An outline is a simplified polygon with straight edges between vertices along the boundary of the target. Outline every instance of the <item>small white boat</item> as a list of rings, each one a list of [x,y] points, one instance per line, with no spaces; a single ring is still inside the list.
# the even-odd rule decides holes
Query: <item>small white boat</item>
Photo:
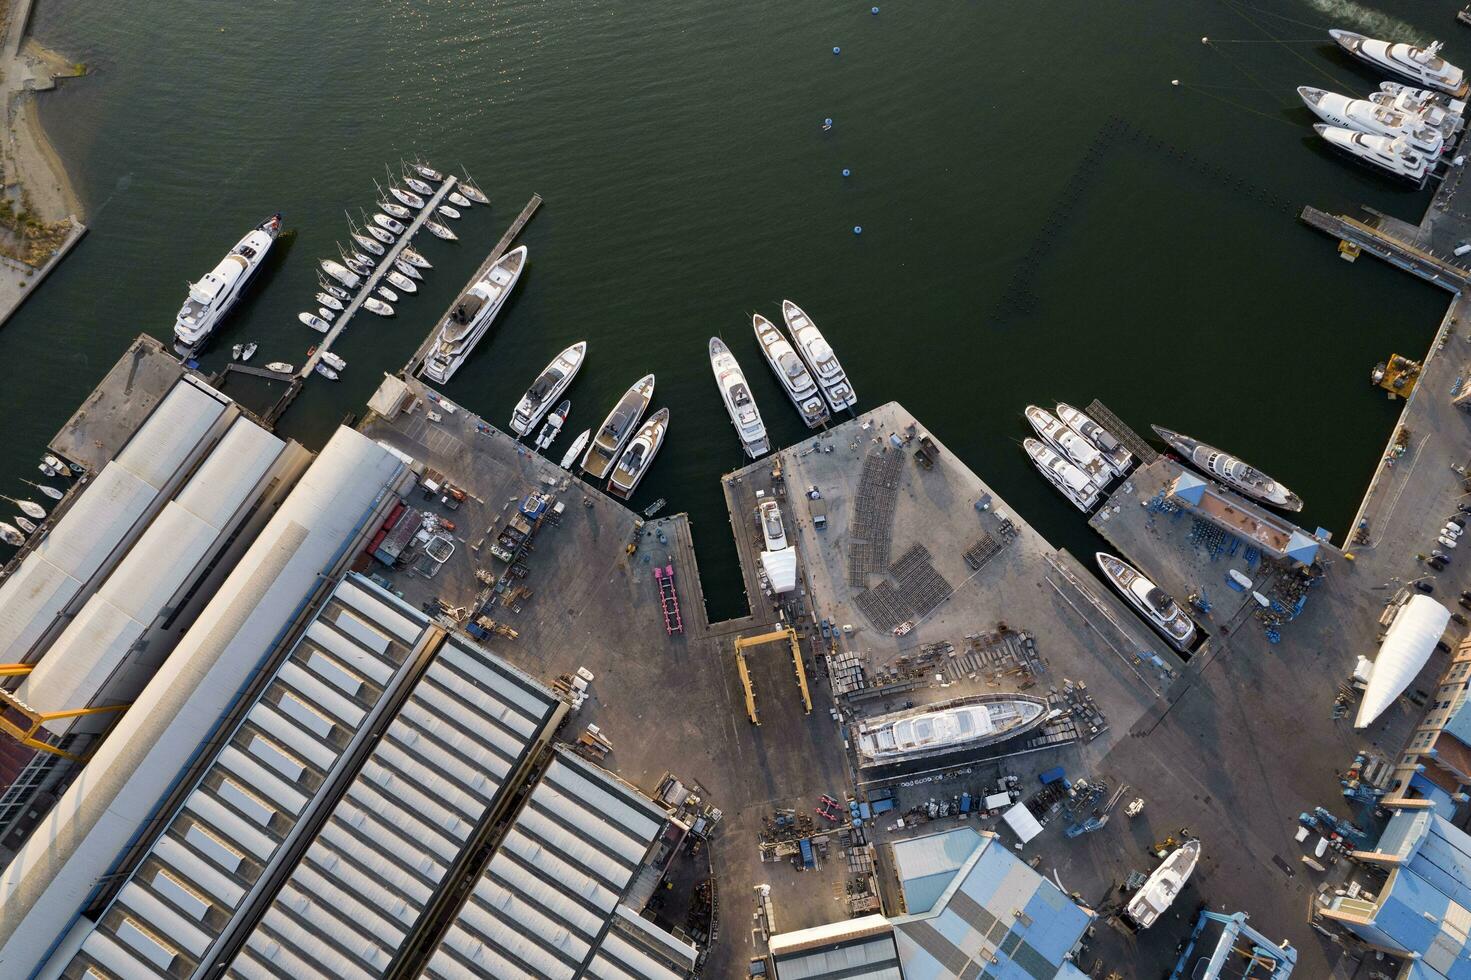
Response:
[[[423,181],[413,177],[405,177],[405,182],[409,188],[419,194],[432,196],[435,190],[428,184]],[[423,207],[422,202],[414,206]]]
[[[1304,505],[1302,498],[1277,481],[1240,459],[1217,448],[1177,432],[1155,425],[1152,430],[1186,461],[1206,475],[1217,479],[1246,496],[1261,502],[1293,512],[1301,511]]]
[[[265,365],[266,370],[276,373],[286,375],[292,374],[295,370],[293,365],[285,362],[270,362]]]
[[[335,319],[336,312],[325,306],[319,306],[317,310],[317,315],[324,320],[330,323]]]
[[[385,230],[374,225],[368,224],[365,227],[369,235],[377,241],[385,245],[392,244],[395,240],[393,236]]]
[[[407,228],[399,221],[385,214],[375,213],[370,219],[380,227],[396,235],[401,235]]]
[[[325,292],[320,292],[316,294],[315,299],[322,305],[341,312],[344,308],[342,301],[333,295]]]
[[[320,361],[340,372],[346,368],[346,360],[328,349],[320,353]]]
[[[351,295],[345,290],[338,286],[323,281],[319,281],[319,285],[328,293],[339,300],[345,302],[350,301]]]
[[[324,259],[320,261],[320,268],[329,276],[349,289],[354,289],[360,285],[362,280],[360,276],[354,273],[342,264],[330,259]]]
[[[1441,42],[1437,41],[1422,49],[1409,44],[1392,42],[1370,38],[1352,31],[1333,29],[1328,32],[1339,45],[1351,54],[1368,63],[1457,98],[1464,98],[1469,90],[1464,71],[1440,58]]]
[[[559,465],[564,469],[569,471],[590,440],[591,430],[587,429],[580,433],[573,441],[564,455]]]
[[[326,364],[319,362],[314,369],[316,373],[331,380],[335,381],[339,380],[339,376],[337,372]]]
[[[404,220],[409,220],[413,217],[412,212],[400,205],[388,201],[380,200],[378,203],[379,208],[385,213]]]
[[[45,475],[49,477],[56,477],[60,475],[56,469],[43,461],[42,463],[38,464],[38,469]]]
[[[406,246],[401,250],[400,257],[407,263],[421,269],[428,269],[432,268],[432,264],[420,253],[411,247]]]
[[[77,468],[69,467],[57,457],[50,454],[44,455],[44,462],[56,471],[60,475],[70,479],[74,473],[81,471]]]
[[[21,482],[41,491],[45,495],[55,500],[59,500],[63,499],[64,495],[61,491],[48,485],[36,483],[32,481],[22,479]]]
[[[254,355],[258,348],[258,343],[250,342],[245,345],[240,358],[242,362],[248,362]]]
[[[231,350],[232,360],[239,361],[243,350],[243,344],[234,344]]]
[[[395,259],[393,264],[397,271],[415,280],[423,280],[422,273],[413,265],[401,259]]]
[[[34,533],[37,527],[33,522],[26,518],[21,516],[15,516],[13,519],[16,526],[17,526],[28,535]]]
[[[440,172],[426,165],[419,163],[414,163],[411,167],[421,176],[436,183],[444,181],[444,175]]]
[[[18,547],[24,545],[25,539],[18,529],[6,522],[0,521],[0,540],[7,544]]]
[[[352,232],[351,237],[358,245],[374,255],[381,256],[385,254],[385,250],[384,245],[372,237],[356,232]]]
[[[571,408],[570,399],[564,399],[548,416],[535,440],[535,447],[539,450],[546,450],[555,440],[564,425]]]
[[[422,209],[425,205],[425,200],[418,195],[412,192],[403,190],[397,187],[390,187],[389,192],[393,197],[406,206],[417,209]]]
[[[372,274],[372,267],[371,263],[366,263],[354,258],[345,258],[344,261],[348,269],[359,276],[366,277]]]
[[[462,181],[459,186],[463,196],[476,203],[486,205],[490,203],[489,198],[477,187],[467,181]]]
[[[461,216],[461,212],[455,208],[447,204],[441,204],[436,210],[450,219],[459,219]]]
[[[435,236],[445,240],[457,240],[458,236],[446,226],[432,220],[426,220],[425,227]]]
[[[1192,838],[1187,840],[1166,858],[1162,864],[1148,878],[1125,907],[1125,914],[1142,928],[1149,928],[1167,910],[1179,894],[1196,866],[1200,851],[1200,841]]]
[[[326,333],[330,330],[330,325],[319,317],[309,312],[302,312],[298,314],[298,318],[302,323],[319,332]]]
[[[384,317],[391,317],[395,315],[395,311],[392,306],[376,298],[370,297],[364,301],[364,307],[377,315]]]
[[[631,497],[650,467],[666,436],[671,411],[666,407],[655,412],[641,427],[625,449],[607,484],[609,494],[626,500]]]
[[[1428,156],[1415,150],[1404,137],[1377,136],[1320,123],[1314,125],[1314,130],[1336,149],[1377,170],[1386,172],[1421,187],[1426,182],[1433,160]]]
[[[408,277],[396,271],[391,271],[387,273],[386,278],[393,286],[405,293],[410,294],[416,293],[418,288],[416,284]]]
[[[399,297],[396,292],[387,286],[380,284],[377,288],[376,292],[385,300],[391,303],[399,301]]]
[[[448,195],[448,199],[452,204],[462,208],[468,208],[472,206],[472,202],[462,194],[453,191]]]

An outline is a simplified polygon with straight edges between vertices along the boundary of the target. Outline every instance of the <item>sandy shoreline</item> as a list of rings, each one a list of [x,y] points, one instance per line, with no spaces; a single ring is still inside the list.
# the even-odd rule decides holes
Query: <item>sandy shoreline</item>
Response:
[[[35,216],[48,223],[71,219],[80,222],[84,217],[82,205],[64,165],[40,123],[36,106],[37,92],[53,88],[57,77],[71,74],[72,62],[23,34],[33,0],[9,0],[5,14],[5,41],[0,63],[0,95],[4,100],[6,131],[4,158],[6,183],[18,183]]]

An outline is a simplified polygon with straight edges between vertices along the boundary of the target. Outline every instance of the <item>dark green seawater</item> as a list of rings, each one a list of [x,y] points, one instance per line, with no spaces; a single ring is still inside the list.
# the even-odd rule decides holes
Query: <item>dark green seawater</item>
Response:
[[[873,2],[613,3],[602,0],[333,0],[329,3],[41,0],[33,25],[41,39],[89,66],[94,74],[42,99],[42,115],[90,211],[91,234],[0,335],[0,408],[7,423],[0,492],[19,492],[44,444],[139,330],[167,338],[187,280],[202,274],[257,220],[279,208],[294,232],[203,361],[218,368],[234,341],[259,340],[257,361],[300,361],[317,336],[295,321],[314,293],[315,263],[345,237],[344,211],[370,206],[385,163],[418,154],[442,168],[467,167],[495,202],[458,223],[459,244],[420,239],[436,269],[392,321],[360,315],[336,348],[350,363],[342,383],[312,382],[283,420],[282,430],[315,448],[413,350],[533,190],[547,201],[524,236],[532,262],[497,329],[450,385],[447,394],[501,426],[538,368],[571,341],[590,340],[589,361],[574,386],[569,435],[597,423],[620,392],[647,370],[658,373],[657,403],[673,409],[670,438],[634,505],[662,497],[691,515],[713,616],[739,615],[744,606],[718,475],[744,462],[707,367],[706,338],[723,334],[745,367],[776,443],[807,435],[758,353],[748,319],[792,297],[813,315],[841,356],[865,408],[897,398],[1053,541],[1083,553],[1094,545],[1082,518],[1045,485],[1020,452],[1025,404],[1102,399],[1139,430],[1156,421],[1224,446],[1280,478],[1308,500],[1304,521],[1344,533],[1397,413],[1367,382],[1369,367],[1392,352],[1424,353],[1447,296],[1371,259],[1344,265],[1329,241],[1296,221],[1297,206],[1370,206],[1417,221],[1430,194],[1397,187],[1328,154],[1292,90],[1305,83],[1361,94],[1379,81],[1329,46],[1328,25],[1448,42],[1449,59],[1471,67],[1471,34],[1452,20],[1459,2],[1400,0],[1368,6],[1325,0],[1068,3],[897,2]],[[265,393],[242,385],[231,393],[264,405]]]

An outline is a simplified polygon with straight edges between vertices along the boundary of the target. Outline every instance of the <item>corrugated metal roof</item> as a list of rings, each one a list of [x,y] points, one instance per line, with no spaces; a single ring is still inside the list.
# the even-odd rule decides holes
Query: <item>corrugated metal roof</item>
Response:
[[[508,777],[524,763],[527,752],[554,719],[560,703],[553,693],[489,653],[452,639],[447,641],[418,680],[288,878],[231,963],[228,977],[269,977],[282,970],[295,977],[369,978],[382,977],[487,813],[499,802]]]
[[[222,395],[184,378],[178,382],[119,453],[114,462],[157,490],[165,486],[226,409],[228,402]]]
[[[882,915],[871,915],[860,919],[843,921],[773,937],[770,944],[777,980],[902,980],[892,929]]]
[[[284,441],[244,417],[240,418],[233,424],[175,498],[176,502],[211,526],[222,528],[228,523],[246,496],[266,473],[285,447]]]
[[[906,910],[910,913],[924,912],[932,908],[958,872],[983,842],[981,835],[971,828],[961,827],[950,831],[922,836],[890,845],[900,886],[903,892]]]
[[[8,971],[28,976],[74,923],[79,909],[147,822],[206,736],[212,731],[322,579],[343,556],[347,543],[363,534],[387,495],[406,481],[403,461],[358,433],[341,427],[227,578],[175,649],[88,764],[86,778],[75,780],[55,806],[44,828],[30,837],[0,877],[0,900],[8,912],[0,921],[0,961]]]

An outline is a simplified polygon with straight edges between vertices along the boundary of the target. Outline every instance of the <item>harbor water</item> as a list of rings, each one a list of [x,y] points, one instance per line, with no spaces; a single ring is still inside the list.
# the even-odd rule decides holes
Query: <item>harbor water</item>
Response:
[[[460,242],[417,241],[435,267],[393,320],[359,314],[335,349],[349,362],[340,384],[312,378],[280,427],[314,449],[412,352],[533,191],[546,202],[523,236],[531,263],[497,327],[448,386],[447,395],[501,427],[534,374],[564,346],[584,338],[590,347],[554,457],[644,372],[657,373],[656,405],[673,410],[668,440],[632,503],[637,510],[659,497],[691,515],[713,619],[743,613],[739,573],[717,478],[746,462],[719,400],[705,351],[709,336],[722,335],[744,367],[776,444],[808,435],[761,358],[749,324],[752,311],[777,319],[784,296],[808,310],[840,355],[864,408],[898,399],[1054,542],[1084,556],[1097,546],[1082,517],[1035,474],[1021,449],[1024,405],[1101,400],[1141,432],[1153,421],[1231,450],[1286,483],[1308,502],[1301,521],[1344,535],[1397,413],[1367,376],[1389,354],[1423,355],[1448,297],[1370,258],[1345,266],[1328,240],[1296,220],[1301,204],[1348,210],[1362,203],[1417,222],[1431,193],[1395,186],[1334,156],[1319,142],[1293,89],[1301,83],[1360,94],[1380,81],[1330,46],[1330,25],[1423,41],[1444,37],[1449,60],[1471,66],[1471,32],[1454,21],[1455,2],[1143,0],[1128,4],[929,4],[867,3],[619,4],[602,0],[342,1],[201,7],[172,0],[41,0],[34,33],[87,66],[91,75],[42,98],[41,116],[87,205],[91,233],[0,334],[7,450],[0,464],[0,493],[21,491],[45,443],[140,330],[166,338],[186,290],[253,224],[281,209],[289,232],[202,362],[217,370],[235,342],[258,341],[256,360],[301,363],[318,336],[295,318],[315,306],[316,262],[346,240],[346,215],[372,206],[387,163],[418,155],[443,169],[467,170],[494,202],[454,223]],[[247,379],[227,389],[251,405],[271,401],[264,384]]]

